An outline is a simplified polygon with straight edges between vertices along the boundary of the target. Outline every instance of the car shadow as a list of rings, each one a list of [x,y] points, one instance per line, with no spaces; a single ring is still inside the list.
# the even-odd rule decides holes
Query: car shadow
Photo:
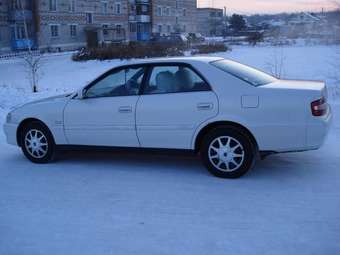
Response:
[[[71,151],[63,151],[59,157],[59,162],[69,162],[80,164],[84,164],[95,167],[101,165],[111,169],[113,165],[121,169],[128,169],[128,171],[147,171],[152,172],[161,170],[164,173],[171,173],[180,172],[184,174],[203,175],[210,175],[202,163],[199,156],[189,152],[173,151],[151,151],[107,150],[75,150]],[[290,154],[273,155],[268,157],[264,160],[258,160],[254,168],[246,175],[242,178],[251,179],[266,179],[275,178],[280,179],[301,177],[302,174],[310,175],[310,171],[308,171],[308,165],[312,165],[317,162],[313,160],[313,156],[302,153],[288,153]]]
[[[211,176],[202,163],[199,156],[192,153],[177,151],[155,151],[133,150],[100,150],[92,149],[90,150],[65,150],[59,153],[55,162],[49,164],[37,165],[29,162],[19,151],[8,154],[8,158],[9,162],[14,162],[14,168],[27,168],[27,164],[33,164],[30,169],[67,171],[103,171],[107,172],[115,170],[126,173],[134,173],[154,175],[160,174],[164,174],[173,176],[177,175],[200,179],[202,176],[207,177]],[[268,179],[281,180],[290,180],[304,178],[320,178],[321,171],[315,171],[319,164],[321,169],[323,163],[318,160],[312,152],[307,153],[294,153],[274,155],[268,157],[264,160],[258,160],[254,168],[247,174],[239,180],[245,181],[270,180]]]

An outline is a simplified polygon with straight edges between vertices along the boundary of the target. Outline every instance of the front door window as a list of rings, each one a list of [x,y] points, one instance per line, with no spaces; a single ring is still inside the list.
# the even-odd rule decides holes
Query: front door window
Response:
[[[131,68],[118,70],[108,74],[104,75],[104,77],[100,79],[88,88],[85,94],[85,98],[110,97],[125,96],[129,96],[138,95],[143,78],[144,74],[144,66],[139,68]]]

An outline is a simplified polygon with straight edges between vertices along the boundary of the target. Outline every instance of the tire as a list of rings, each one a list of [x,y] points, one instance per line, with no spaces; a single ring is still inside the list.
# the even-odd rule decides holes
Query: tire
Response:
[[[54,158],[56,149],[55,143],[53,137],[51,133],[47,127],[41,123],[36,121],[28,124],[23,127],[20,138],[21,146],[22,150],[24,154],[28,159],[34,163],[42,164],[51,162]]]
[[[210,131],[203,139],[201,146],[201,157],[204,164],[212,175],[222,178],[238,178],[246,174],[254,165],[257,152],[256,145],[252,143],[252,142],[248,135],[243,131],[231,126],[221,126]]]

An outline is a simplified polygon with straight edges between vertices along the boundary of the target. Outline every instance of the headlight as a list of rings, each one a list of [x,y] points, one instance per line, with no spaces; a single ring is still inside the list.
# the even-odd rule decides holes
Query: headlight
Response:
[[[8,113],[6,117],[6,122],[9,123],[11,122],[12,118],[12,114],[10,113]]]

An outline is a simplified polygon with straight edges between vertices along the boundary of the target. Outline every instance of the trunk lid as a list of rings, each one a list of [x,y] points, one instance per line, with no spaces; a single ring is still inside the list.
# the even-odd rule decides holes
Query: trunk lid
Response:
[[[322,92],[326,90],[326,86],[324,82],[320,81],[310,81],[292,80],[278,80],[274,82],[269,84],[264,85],[261,87],[267,88],[278,89],[297,90],[306,90],[313,91]]]

